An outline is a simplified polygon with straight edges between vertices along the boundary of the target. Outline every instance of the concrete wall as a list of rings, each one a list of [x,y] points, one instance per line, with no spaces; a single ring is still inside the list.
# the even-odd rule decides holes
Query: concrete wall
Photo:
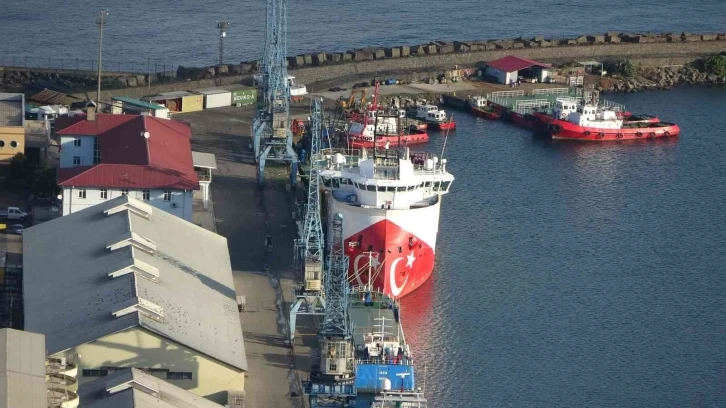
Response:
[[[22,126],[0,126],[0,164],[8,163],[17,153],[25,153],[25,128]],[[13,142],[17,145],[13,148]]]
[[[167,380],[164,373],[152,373],[182,388],[219,403],[227,403],[227,390],[244,390],[244,379],[245,373],[238,369],[204,355],[185,346],[138,327],[134,327],[53,355],[55,357],[65,357],[78,365],[78,380],[80,385],[98,379],[98,377],[84,377],[82,373],[83,369],[99,369],[103,366],[114,367],[163,368],[175,372],[192,372],[192,380]]]
[[[61,143],[60,156],[60,167],[63,168],[74,167],[74,157],[79,157],[81,161],[79,165],[84,166],[93,165],[95,136],[78,136],[81,144],[80,146],[75,146],[74,142],[76,138],[75,136],[61,136],[60,143]]]
[[[192,197],[194,191],[171,190],[172,194],[172,201],[163,201],[164,193],[164,189],[150,189],[149,194],[150,199],[147,202],[143,197],[143,190],[136,190],[130,189],[128,193],[130,197],[144,201],[155,207],[191,222],[192,221],[193,207]],[[122,193],[121,189],[107,189],[107,199],[101,198],[101,189],[97,188],[86,188],[86,198],[79,198],[79,187],[65,187],[62,192],[63,212],[63,216],[73,213],[116,197],[120,197]],[[172,206],[176,203],[176,209]]]

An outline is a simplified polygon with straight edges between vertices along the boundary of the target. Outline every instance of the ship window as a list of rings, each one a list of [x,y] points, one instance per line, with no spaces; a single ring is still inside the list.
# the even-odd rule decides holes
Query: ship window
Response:
[[[376,186],[374,185],[366,185],[366,190],[369,191],[376,191]]]
[[[368,252],[373,252],[373,245],[369,245],[368,248]]]
[[[332,372],[337,372],[337,364],[329,360],[328,359],[329,365],[329,371]]]
[[[325,187],[331,187],[331,181],[329,177],[323,177],[322,180]]]
[[[417,186],[408,186],[408,191],[411,191],[415,190]]]
[[[398,252],[401,253],[402,253],[402,248],[400,245],[398,248]]]
[[[396,187],[396,191],[400,192],[402,191],[406,191],[407,189],[406,185],[401,187]]]
[[[444,191],[448,191],[449,188],[451,183],[450,181],[443,181],[441,185],[441,190]]]
[[[336,178],[333,178],[332,181],[332,188],[339,188],[340,186],[340,179]]]
[[[428,188],[432,187],[432,182],[425,182],[424,185],[424,187]]]
[[[426,183],[422,183],[418,186],[421,188],[424,188],[425,184]]]
[[[439,191],[440,187],[440,183],[441,182],[437,181],[433,183],[433,187],[434,191]]]

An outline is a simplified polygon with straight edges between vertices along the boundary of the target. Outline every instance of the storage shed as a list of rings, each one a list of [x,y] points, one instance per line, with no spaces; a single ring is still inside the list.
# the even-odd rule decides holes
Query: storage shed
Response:
[[[232,95],[231,91],[220,88],[210,88],[208,89],[197,90],[196,93],[203,95],[204,101],[204,109],[216,108],[220,107],[231,106],[232,102]]]
[[[509,84],[516,82],[519,77],[530,78],[536,79],[539,83],[546,82],[552,71],[552,66],[544,63],[514,56],[508,56],[486,63],[487,67],[484,75],[493,79],[498,83]]]
[[[184,113],[204,110],[204,97],[200,94],[196,94],[184,91],[178,91],[176,92],[163,93],[155,96],[141,98],[143,100],[163,105],[172,113]]]
[[[148,102],[136,99],[125,97],[112,97],[112,114],[135,114],[148,115],[168,119],[169,117],[169,109],[162,105],[157,103]]]

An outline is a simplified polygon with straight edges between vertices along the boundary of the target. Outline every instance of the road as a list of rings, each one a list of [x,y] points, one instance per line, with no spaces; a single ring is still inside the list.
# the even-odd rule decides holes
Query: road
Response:
[[[288,319],[294,279],[293,262],[293,243],[296,236],[296,226],[292,219],[293,209],[292,195],[286,187],[287,173],[283,167],[269,167],[266,171],[267,186],[261,191],[256,184],[256,170],[250,146],[249,130],[253,113],[253,109],[229,107],[188,114],[177,117],[193,124],[193,150],[215,153],[218,167],[213,174],[211,189],[214,206],[217,232],[227,238],[237,294],[246,297],[245,312],[240,313],[249,368],[246,380],[246,406],[252,408],[305,407],[305,400],[300,389],[300,380],[306,378],[310,365],[310,356],[315,330],[312,326],[300,328],[303,335],[296,342],[294,349],[285,345],[288,334]],[[266,252],[265,241],[267,234],[271,235],[274,250],[270,253]],[[305,107],[299,106],[296,111],[304,111]]]

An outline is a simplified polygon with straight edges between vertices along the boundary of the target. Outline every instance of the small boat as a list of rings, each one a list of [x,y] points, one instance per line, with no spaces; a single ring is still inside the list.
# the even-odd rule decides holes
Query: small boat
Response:
[[[404,110],[392,109],[384,110],[377,105],[378,97],[378,89],[376,88],[374,101],[369,110],[353,119],[348,130],[348,144],[350,148],[358,149],[365,148],[386,148],[402,145],[422,144],[429,141],[429,136],[425,130],[420,130],[417,125],[407,125],[406,114]]]
[[[593,103],[577,103],[571,100],[558,99],[553,110],[553,117],[547,125],[547,130],[553,139],[585,140],[596,141],[625,140],[650,139],[664,137],[677,136],[680,132],[680,128],[676,124],[658,121],[654,121],[655,117],[634,118],[630,116],[631,120],[625,119],[621,112]]]
[[[496,120],[501,118],[500,112],[489,106],[486,99],[482,96],[475,96],[469,99],[469,106],[470,110],[475,116],[479,116],[491,120]]]
[[[426,104],[417,106],[415,114],[415,117],[423,122],[427,123],[429,128],[435,130],[456,130],[456,122],[453,121],[453,118],[447,118],[446,112],[444,110],[440,110],[437,105],[431,105]]]

